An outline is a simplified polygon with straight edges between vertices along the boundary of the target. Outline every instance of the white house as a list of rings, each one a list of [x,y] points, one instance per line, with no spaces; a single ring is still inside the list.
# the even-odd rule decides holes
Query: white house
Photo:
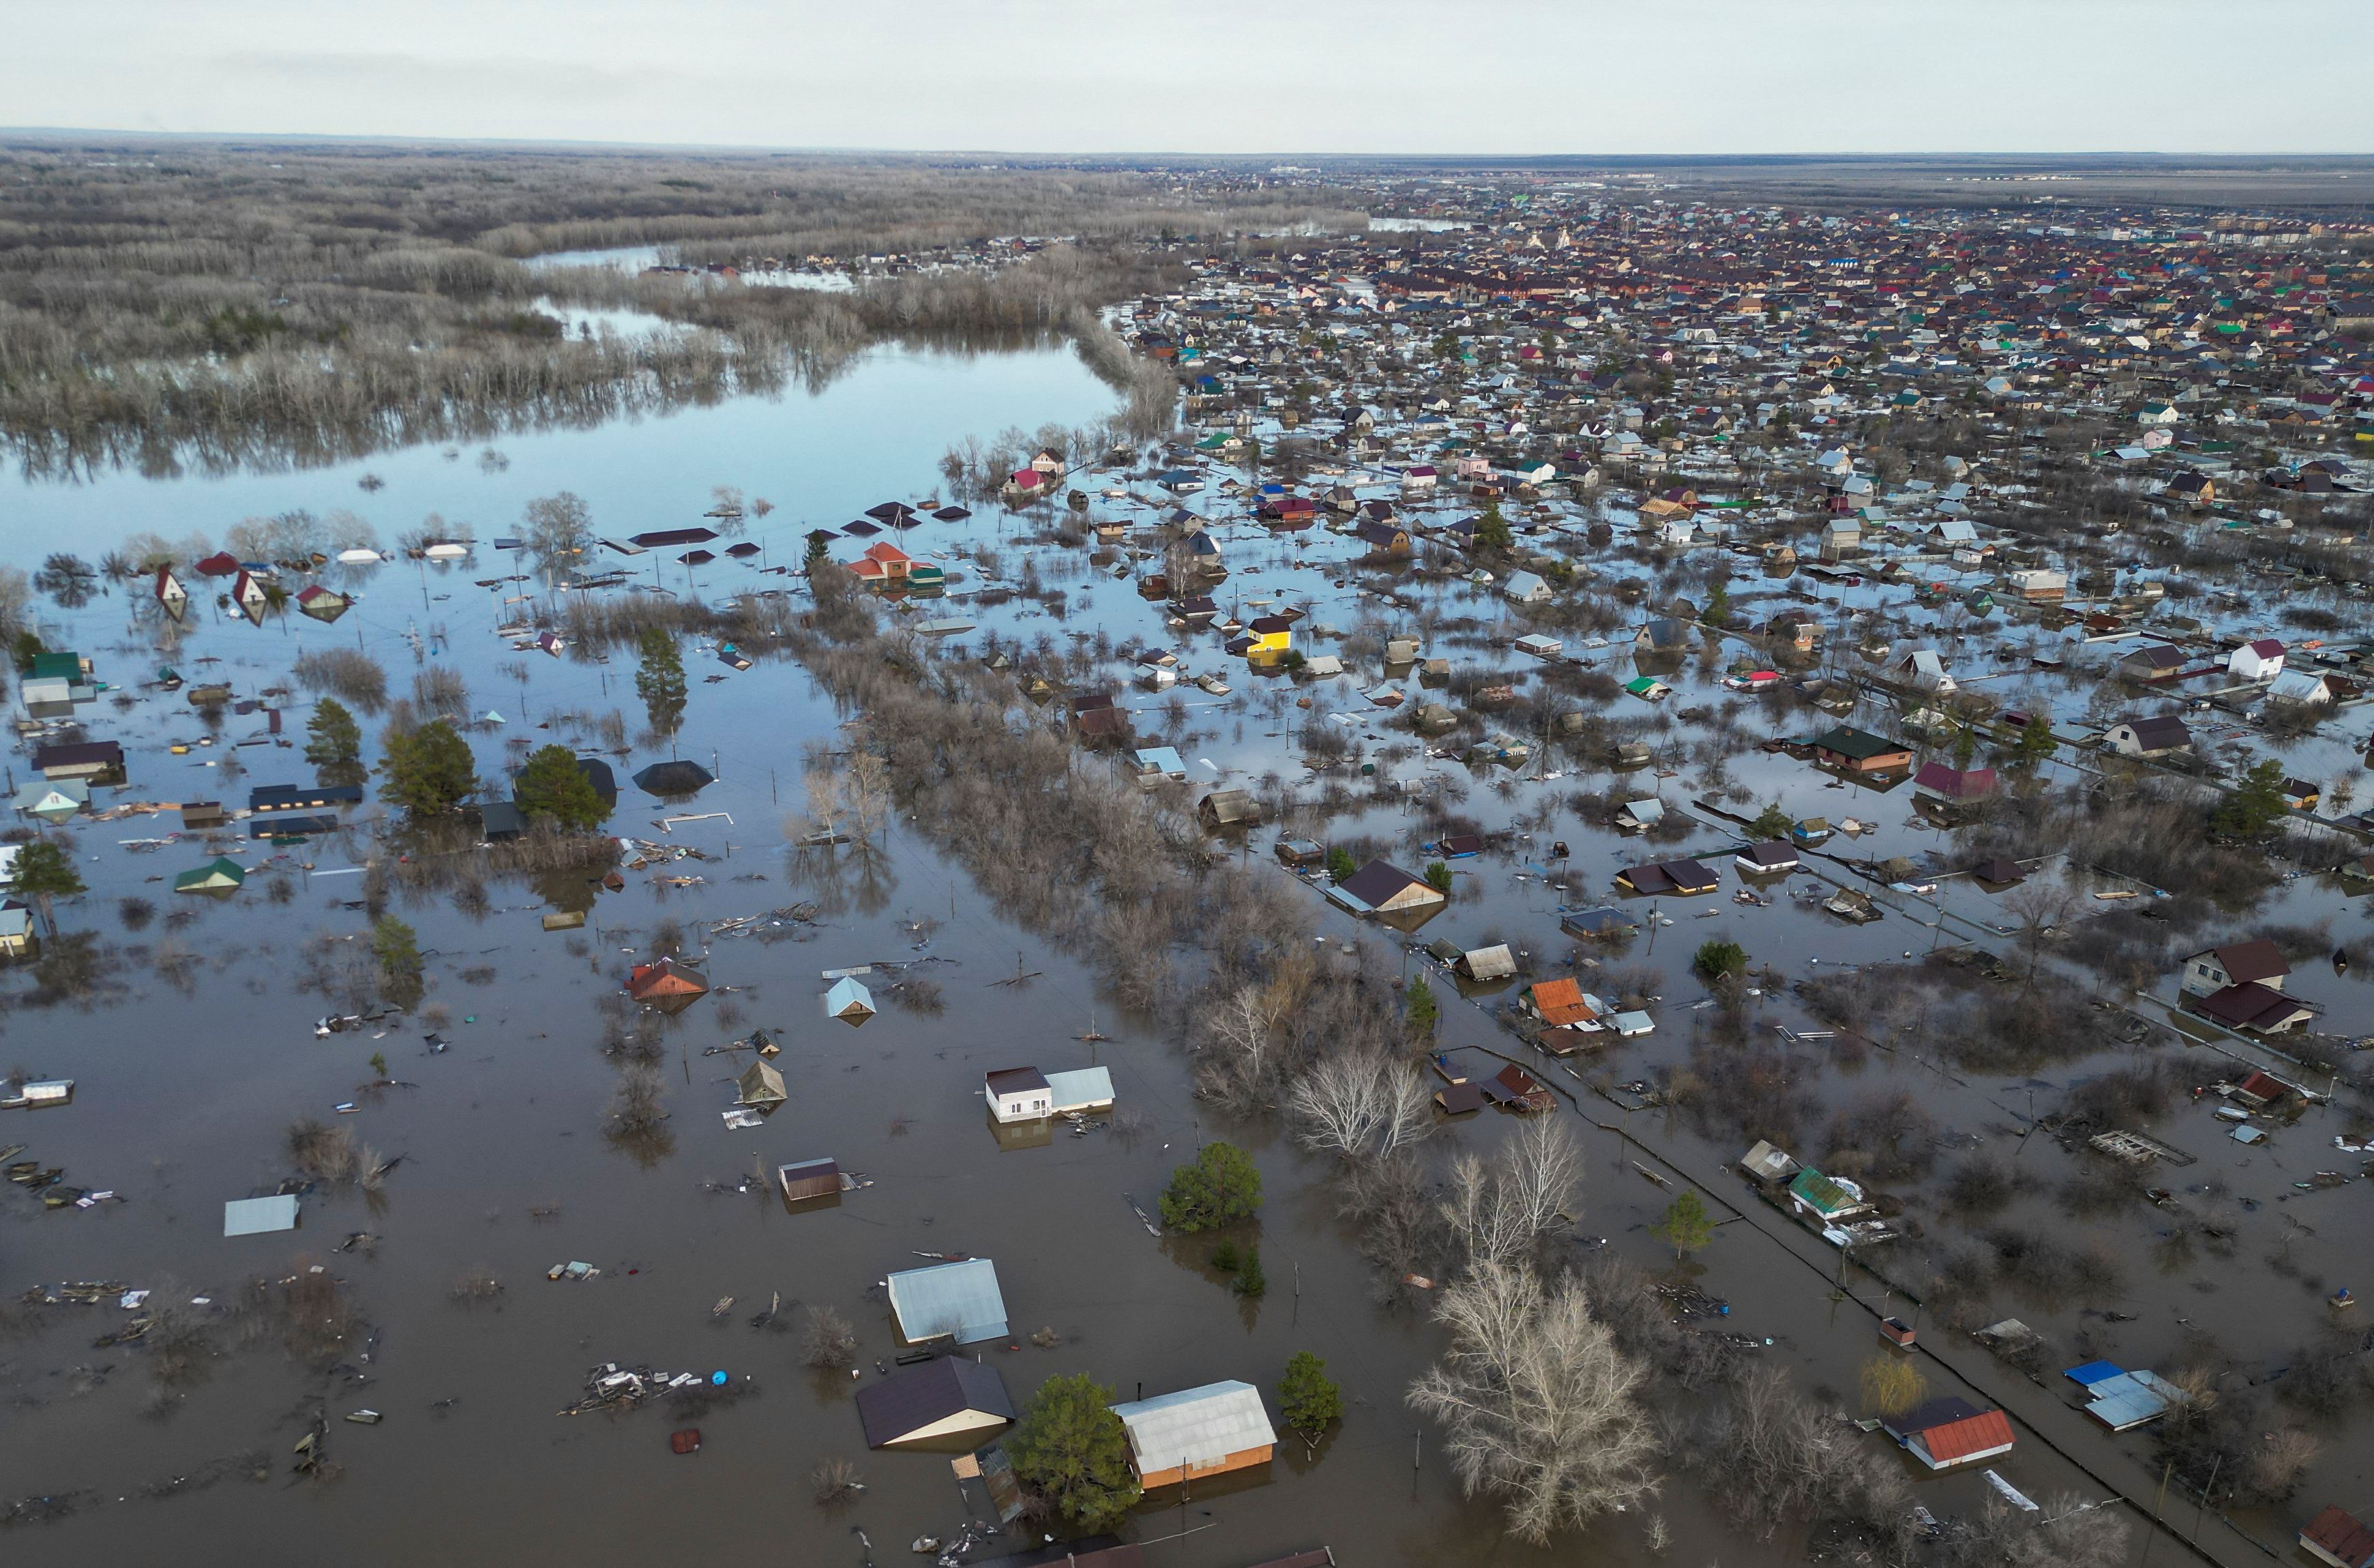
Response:
[[[996,1120],[1002,1124],[1043,1118],[1051,1114],[1052,1094],[1048,1078],[1034,1067],[993,1071],[985,1076],[985,1091]]]
[[[2228,659],[2228,671],[2239,679],[2255,682],[2272,680],[2285,666],[2285,647],[2279,641],[2259,638],[2233,651]]]
[[[1941,655],[1932,649],[1914,651],[1897,662],[1896,671],[1908,683],[1921,690],[1944,694],[1954,693],[1958,688],[1945,667]]]
[[[2310,706],[2322,706],[2333,701],[2333,694],[2324,676],[2311,671],[2285,669],[2275,673],[2266,690],[2267,698]]]
[[[1530,604],[1548,601],[1553,595],[1549,585],[1540,575],[1525,571],[1512,572],[1502,589],[1504,595],[1513,602]]]

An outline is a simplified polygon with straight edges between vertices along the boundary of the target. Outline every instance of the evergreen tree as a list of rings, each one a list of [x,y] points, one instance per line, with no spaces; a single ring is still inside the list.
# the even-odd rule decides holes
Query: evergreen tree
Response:
[[[359,763],[361,737],[358,725],[351,712],[334,698],[323,697],[317,701],[314,713],[309,724],[305,760],[315,767],[323,784],[339,784],[360,782],[364,772]]]
[[[2217,831],[2237,837],[2253,838],[2264,833],[2286,816],[2283,765],[2274,759],[2268,759],[2251,768],[2213,816],[2211,824]]]
[[[1422,974],[1413,978],[1407,989],[1405,1008],[1405,1025],[1411,1037],[1419,1041],[1431,1040],[1436,1031],[1440,1015],[1440,1008],[1432,988]]]
[[[1117,1525],[1143,1493],[1131,1466],[1125,1429],[1111,1409],[1115,1395],[1084,1373],[1053,1376],[1042,1385],[1004,1445],[1017,1480],[1051,1503],[1067,1524],[1085,1532]]]
[[[1428,862],[1424,870],[1423,878],[1428,885],[1439,892],[1448,895],[1452,887],[1452,874],[1446,863],[1440,861]]]
[[[413,928],[394,915],[382,915],[372,928],[372,949],[381,969],[381,995],[389,1004],[407,1011],[418,1003],[423,987],[421,972],[423,961]]]
[[[15,891],[31,898],[47,934],[53,940],[57,935],[52,900],[77,896],[86,890],[86,886],[65,848],[53,839],[41,838],[24,843],[17,858]]]
[[[441,719],[405,731],[391,727],[382,737],[382,797],[414,817],[448,813],[476,790],[475,758],[468,744],[448,721]]]
[[[1725,939],[1712,939],[1701,945],[1693,959],[1692,967],[1700,979],[1710,984],[1745,973],[1749,956],[1738,943]]]
[[[1719,628],[1728,627],[1731,617],[1731,602],[1726,583],[1718,581],[1713,584],[1701,619],[1705,625]]]
[[[662,627],[647,628],[639,637],[639,668],[635,679],[636,691],[645,705],[651,728],[663,735],[674,737],[680,725],[687,702],[688,690],[682,660],[674,637]]]
[[[1343,1403],[1339,1386],[1324,1374],[1324,1361],[1305,1350],[1293,1355],[1276,1389],[1280,1412],[1287,1426],[1313,1441],[1326,1427],[1342,1419]]]
[[[549,819],[565,830],[590,832],[609,816],[609,808],[568,749],[556,744],[540,748],[530,756],[514,783],[514,799],[524,816]]]
[[[1266,1293],[1266,1279],[1257,1244],[1249,1244],[1242,1257],[1234,1288],[1238,1293],[1249,1297],[1259,1298]]]
[[[2051,757],[2057,747],[2047,716],[2040,711],[2027,719],[2014,748],[2018,762],[2031,767]]]
[[[1225,1227],[1249,1218],[1260,1208],[1263,1183],[1259,1170],[1243,1150],[1223,1141],[1206,1145],[1193,1161],[1176,1167],[1158,1205],[1165,1227],[1189,1232]]]
[[[1786,838],[1795,822],[1777,801],[1769,804],[1750,826],[1750,832],[1759,839]]]
[[[1473,537],[1475,548],[1506,551],[1513,547],[1513,536],[1500,511],[1497,498],[1487,498],[1483,511],[1475,521]]]

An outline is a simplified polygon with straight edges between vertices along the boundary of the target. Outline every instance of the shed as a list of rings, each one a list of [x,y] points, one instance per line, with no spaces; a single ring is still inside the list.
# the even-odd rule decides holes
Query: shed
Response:
[[[1486,982],[1510,979],[1517,973],[1515,961],[1508,944],[1502,943],[1487,948],[1463,952],[1452,967],[1460,976],[1470,981]]]
[[[1740,1166],[1752,1177],[1764,1183],[1776,1183],[1787,1180],[1802,1169],[1793,1157],[1765,1140],[1760,1140],[1741,1158]]]
[[[112,741],[45,745],[34,750],[30,766],[50,781],[75,780],[89,783],[123,778],[126,767],[121,744]]]
[[[1007,1333],[1007,1316],[993,1262],[982,1257],[890,1274],[886,1281],[888,1297],[900,1337],[911,1343],[949,1337],[960,1345],[1004,1338]]]
[[[230,1237],[282,1232],[296,1228],[300,1221],[298,1196],[286,1194],[229,1201],[224,1206],[224,1236]]]
[[[1231,1380],[1111,1407],[1127,1434],[1133,1466],[1145,1487],[1152,1489],[1198,1477],[1252,1468],[1271,1460],[1275,1438],[1259,1391],[1248,1383]]]
[[[753,1061],[739,1077],[737,1104],[769,1111],[783,1103],[787,1098],[782,1074],[771,1064],[761,1059]]]
[[[1617,828],[1631,831],[1644,830],[1664,821],[1666,814],[1664,804],[1661,799],[1651,797],[1626,801],[1617,808],[1615,819]]]
[[[855,1027],[860,1026],[876,1012],[868,988],[853,977],[844,975],[834,983],[824,997],[824,1006],[827,1016],[839,1019]]]
[[[1232,788],[1211,792],[1199,802],[1197,808],[1199,820],[1205,829],[1257,826],[1263,819],[1262,806],[1250,793],[1242,789]]]
[[[778,1179],[787,1205],[829,1197],[836,1197],[843,1190],[836,1160],[829,1158],[817,1158],[778,1166]]]
[[[855,1401],[869,1449],[968,1435],[1005,1425],[1015,1420],[1015,1411],[999,1372],[982,1363],[960,1357],[943,1357],[861,1388]]]

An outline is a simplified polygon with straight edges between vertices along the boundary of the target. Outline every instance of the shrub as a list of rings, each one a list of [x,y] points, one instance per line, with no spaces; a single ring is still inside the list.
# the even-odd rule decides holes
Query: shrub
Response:
[[[1292,1356],[1277,1388],[1278,1408],[1287,1426],[1310,1439],[1342,1418],[1343,1403],[1339,1386],[1324,1374],[1324,1361],[1306,1350]]]
[[[1220,1228],[1250,1218],[1258,1210],[1262,1196],[1261,1172],[1243,1150],[1222,1141],[1205,1146],[1194,1161],[1176,1167],[1159,1204],[1164,1226],[1187,1232]]]
[[[1700,946],[1692,961],[1693,973],[1710,984],[1745,973],[1749,956],[1738,943],[1725,939],[1712,939]]]

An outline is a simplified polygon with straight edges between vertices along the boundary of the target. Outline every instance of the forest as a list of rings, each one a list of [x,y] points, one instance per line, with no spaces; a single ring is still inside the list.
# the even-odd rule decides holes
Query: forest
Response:
[[[873,342],[902,337],[978,348],[1070,339],[1147,424],[1168,421],[1169,384],[1146,385],[1096,312],[1163,281],[1159,256],[1137,241],[1316,221],[1360,222],[1249,193],[1222,208],[1191,205],[1148,176],[1059,169],[959,170],[920,159],[849,161],[781,156],[32,140],[0,146],[0,439],[28,473],[66,473],[123,463],[149,473],[323,464],[410,442],[474,440],[557,423],[579,425],[825,378]],[[715,283],[703,274],[634,275],[605,266],[527,265],[526,258],[558,251],[665,243],[687,266],[773,255],[817,266],[870,255],[915,254],[917,267],[846,291]],[[660,319],[649,334],[566,334],[552,304],[630,307]],[[986,242],[1024,235],[1051,241],[985,265]]]

